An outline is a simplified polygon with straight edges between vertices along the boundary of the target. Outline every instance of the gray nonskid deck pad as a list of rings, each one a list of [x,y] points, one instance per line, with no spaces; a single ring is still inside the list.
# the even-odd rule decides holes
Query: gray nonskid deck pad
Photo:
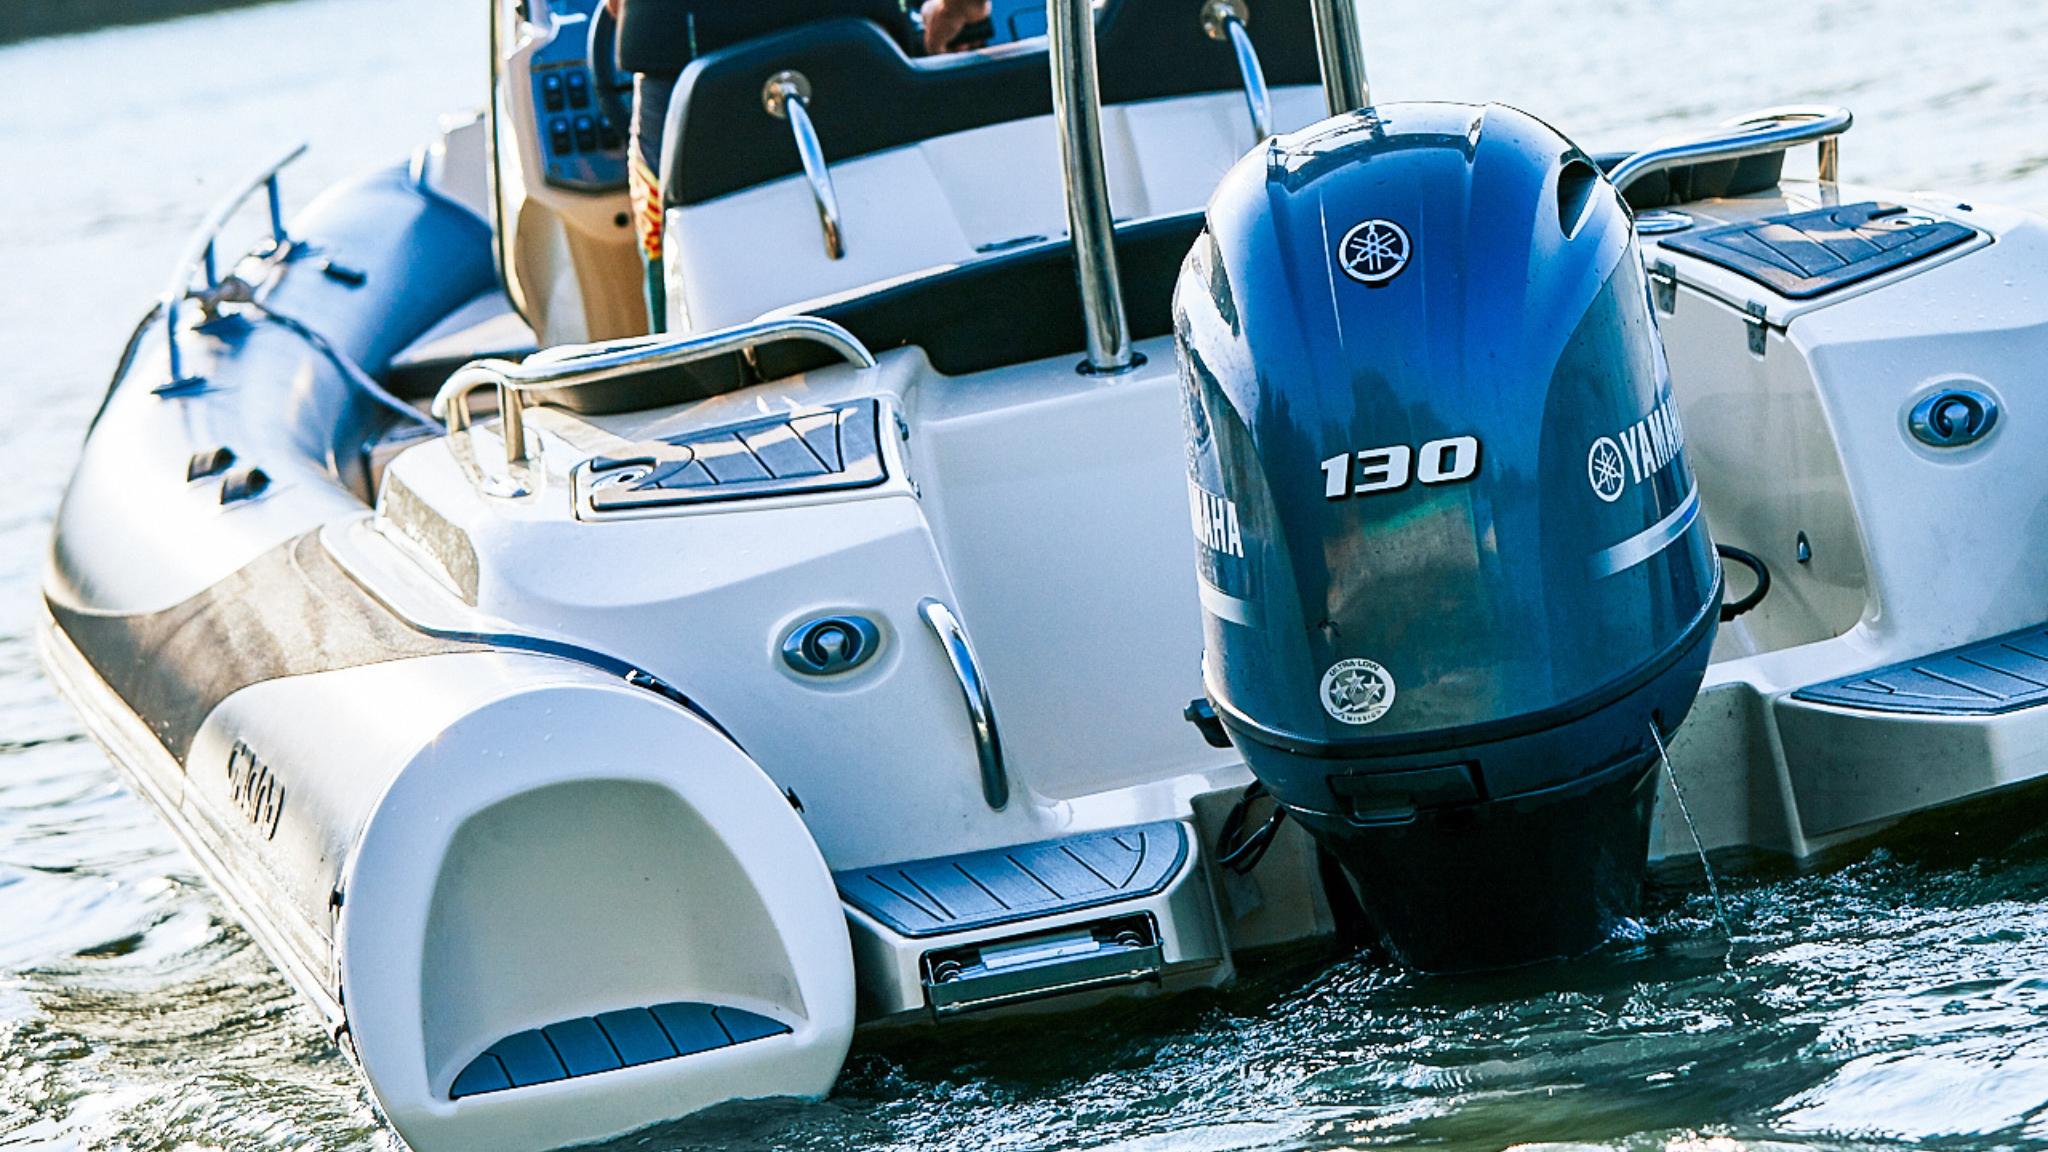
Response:
[[[672,1002],[576,1018],[513,1034],[498,1041],[469,1064],[450,1087],[451,1100],[684,1057],[791,1031],[788,1026],[759,1014],[733,1007],[690,1002]]]
[[[1661,246],[1721,265],[1790,299],[1809,299],[1916,262],[1976,237],[1976,229],[1885,203],[1867,202],[1757,219],[1708,230],[1659,238]]]
[[[1164,888],[1180,871],[1189,850],[1184,826],[1176,822],[1163,822],[993,850],[837,872],[835,878],[842,900],[907,937],[923,937],[997,925],[1153,895]]]
[[[586,462],[575,471],[578,499],[594,513],[618,512],[674,505],[867,487],[882,483],[888,476],[881,456],[879,403],[863,398],[822,411],[719,426],[625,447]]]
[[[1869,711],[1946,716],[1996,715],[2048,703],[2048,625],[2038,625],[2009,634],[1797,690],[1794,700]]]

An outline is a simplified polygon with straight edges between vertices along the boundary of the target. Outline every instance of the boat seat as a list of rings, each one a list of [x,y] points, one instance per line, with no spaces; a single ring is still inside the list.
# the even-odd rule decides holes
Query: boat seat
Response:
[[[520,360],[538,349],[533,332],[513,309],[503,290],[494,287],[449,313],[392,358],[381,381],[390,392],[408,401],[422,402],[430,400],[453,372],[473,360],[488,358]]]
[[[913,345],[921,347],[936,370],[949,375],[965,375],[1065,354],[1082,355],[1085,337],[1071,245],[1063,240],[1036,244],[965,265],[945,267],[884,284],[792,305],[771,315],[814,315],[842,324],[875,353]],[[729,354],[676,370],[641,374],[543,398],[542,402],[587,416],[641,410],[702,399],[752,384],[838,364],[838,358],[811,342],[791,340],[759,346],[749,357]],[[1117,229],[1117,251],[1132,338],[1159,338],[1171,332],[1171,296],[1181,264],[1203,225],[1202,213],[1192,212],[1122,225]]]
[[[1063,240],[1033,245],[964,265],[934,270],[880,286],[796,304],[778,314],[811,314],[842,324],[876,353],[911,345],[920,346],[937,372],[964,375],[1065,354],[1081,355],[1086,344],[1072,245]],[[1116,249],[1130,331],[1135,341],[1165,336],[1172,332],[1171,298],[1181,265],[1203,226],[1202,213],[1191,212],[1122,225],[1117,228]],[[831,359],[811,345],[790,343],[763,349],[757,358],[762,376],[769,379],[826,365]]]
[[[696,57],[805,24],[836,18],[853,18],[869,21],[891,34],[896,43],[912,49],[918,44],[917,30],[900,0],[636,0],[624,9],[616,39],[617,62],[624,71],[663,76],[678,76]]]
[[[808,107],[828,161],[833,163],[968,130],[1052,114],[1048,54],[1042,40],[946,57],[912,59],[897,39],[870,19],[836,18],[799,27],[700,56],[686,68],[671,99],[663,165],[663,195],[668,206],[691,205],[802,173],[787,127],[764,109],[761,94],[768,77],[786,69],[803,73],[814,91]],[[1184,0],[1112,0],[1098,15],[1097,50],[1102,102],[1109,105],[1241,89],[1234,55],[1205,36],[1197,5]],[[1308,0],[1260,0],[1250,24],[1269,86],[1319,85],[1320,77]]]

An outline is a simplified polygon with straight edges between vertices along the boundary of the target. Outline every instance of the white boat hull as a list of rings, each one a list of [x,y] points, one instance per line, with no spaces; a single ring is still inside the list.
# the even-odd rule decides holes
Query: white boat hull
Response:
[[[255,268],[265,309],[181,330],[184,387],[152,335],[109,397],[60,515],[41,647],[54,681],[361,1067],[381,1109],[420,1152],[521,1152],[614,1135],[730,1099],[828,1093],[857,1024],[900,1026],[967,1012],[1034,1011],[1229,981],[1246,952],[1331,936],[1336,924],[1313,845],[1290,825],[1248,877],[1216,866],[1218,832],[1252,776],[1183,717],[1203,689],[1201,628],[1174,345],[1157,333],[1136,344],[1146,364],[1113,379],[1076,374],[1074,352],[948,374],[915,343],[715,394],[588,414],[544,404],[526,413],[527,462],[512,470],[496,420],[446,434],[414,414],[379,439],[397,401],[377,386],[428,343],[496,354],[459,316],[500,314],[481,215],[444,167],[483,164],[481,136],[460,128],[413,177],[388,176],[317,204],[298,227],[365,280],[325,273],[311,254]],[[2048,359],[2048,225],[2021,214],[1844,187],[1793,184],[1685,207],[1707,224],[1764,218],[1833,200],[1890,199],[1976,230],[1973,242],[1815,302],[1779,297],[1703,261],[1647,244],[1687,446],[1714,536],[1766,558],[1774,592],[1721,631],[1704,690],[1670,752],[1694,826],[1663,791],[1651,856],[1750,848],[1804,860],[1945,804],[2036,781],[2048,770],[2048,706],[2013,683],[2009,700],[1872,703],[1857,685],[1991,641],[2025,652],[2048,613],[2045,424],[2027,390]],[[589,483],[595,461],[766,421],[802,422],[863,406],[874,414],[873,483],[605,511]],[[743,266],[748,236],[790,237],[810,195],[799,177],[703,204],[671,221],[720,257],[731,320],[803,305],[811,234],[785,269]],[[1037,122],[844,165],[845,186],[871,202],[905,169],[936,199],[1050,128]],[[1909,412],[1931,391],[1959,383],[2000,400],[2004,422],[1967,451],[1932,449],[1909,435]],[[1207,133],[1188,157],[1241,152],[1234,92],[1121,116],[1127,134]],[[1170,225],[1207,195],[1202,165],[1129,160],[1129,180]],[[874,631],[861,661],[817,675],[787,655],[813,623],[856,618]],[[1021,230],[1058,231],[1056,203],[1026,198],[950,237],[949,260]],[[673,301],[716,285],[693,249],[672,261]],[[903,251],[883,230],[915,219],[865,219],[860,258]],[[529,220],[520,258],[541,262],[544,230]],[[554,1073],[518,1064],[541,1045]],[[575,1047],[597,1029],[613,1055]],[[861,264],[866,279],[919,271]],[[231,445],[224,473],[197,463]]]

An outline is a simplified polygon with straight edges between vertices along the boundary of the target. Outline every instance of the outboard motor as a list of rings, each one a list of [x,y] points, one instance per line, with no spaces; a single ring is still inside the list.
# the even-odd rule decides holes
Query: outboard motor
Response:
[[[1415,103],[1350,114],[1266,143],[1225,177],[1174,296],[1206,638],[1205,691],[1255,776],[1345,869],[1361,905],[1393,958],[1425,971],[1483,970],[1579,954],[1602,943],[1636,912],[1646,860],[1659,737],[1678,727],[1699,689],[1717,624],[1721,578],[1690,471],[1629,210],[1589,157],[1539,120],[1507,107]]]

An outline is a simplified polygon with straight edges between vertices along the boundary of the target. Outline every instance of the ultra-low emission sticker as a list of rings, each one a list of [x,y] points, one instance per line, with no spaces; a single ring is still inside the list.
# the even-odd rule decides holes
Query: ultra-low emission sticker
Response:
[[[1321,682],[1321,697],[1324,708],[1334,718],[1343,723],[1361,726],[1371,724],[1384,716],[1394,702],[1396,691],[1394,679],[1384,667],[1371,660],[1355,658],[1338,662],[1327,670]]]

